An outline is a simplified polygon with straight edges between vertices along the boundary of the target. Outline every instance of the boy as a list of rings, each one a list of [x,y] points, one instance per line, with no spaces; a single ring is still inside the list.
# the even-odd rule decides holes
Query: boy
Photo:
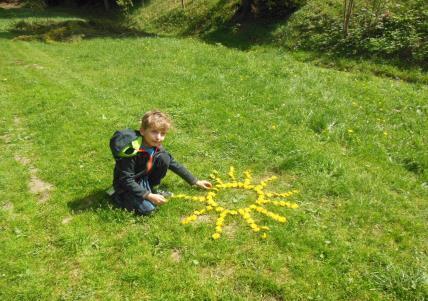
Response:
[[[197,180],[185,167],[180,164],[162,147],[162,143],[171,125],[171,121],[167,115],[157,110],[153,110],[145,113],[142,119],[140,130],[135,132],[136,136],[140,138],[142,142],[136,154],[132,156],[116,159],[113,184],[115,192],[113,196],[114,202],[120,207],[133,211],[141,215],[147,215],[153,212],[158,205],[163,205],[166,201],[165,196],[160,193],[157,193],[154,187],[160,184],[161,180],[165,177],[167,170],[170,169],[190,184],[206,189],[210,189],[213,185],[205,180]]]

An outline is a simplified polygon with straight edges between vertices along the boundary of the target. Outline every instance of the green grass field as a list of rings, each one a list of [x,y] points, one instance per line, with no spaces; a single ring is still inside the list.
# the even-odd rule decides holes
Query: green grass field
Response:
[[[0,300],[424,300],[428,298],[427,280],[428,122],[427,85],[379,78],[369,74],[340,72],[297,61],[286,51],[260,46],[244,51],[190,39],[169,37],[93,34],[65,43],[15,40],[12,30],[18,21],[28,21],[28,10],[0,10],[0,145],[2,152],[0,165]],[[205,216],[195,223],[180,225],[181,219],[200,207],[198,203],[173,199],[151,217],[141,217],[110,207],[105,191],[111,184],[114,163],[107,143],[115,130],[136,126],[143,113],[153,108],[164,110],[174,118],[174,128],[168,135],[165,147],[198,177],[206,179],[215,168],[225,178],[230,166],[235,166],[238,175],[251,168],[256,182],[276,174],[278,180],[267,185],[266,191],[280,192],[298,189],[300,193],[288,199],[299,204],[299,209],[268,208],[287,217],[288,223],[281,224],[255,214],[256,220],[271,227],[268,239],[261,239],[240,219],[230,220],[220,240],[210,238],[215,226],[215,214]],[[168,174],[164,184],[170,191],[198,196],[206,192],[190,187],[174,174]],[[31,20],[59,22],[76,17],[50,11]],[[227,206],[229,198],[245,202],[239,195],[228,192],[221,201]]]

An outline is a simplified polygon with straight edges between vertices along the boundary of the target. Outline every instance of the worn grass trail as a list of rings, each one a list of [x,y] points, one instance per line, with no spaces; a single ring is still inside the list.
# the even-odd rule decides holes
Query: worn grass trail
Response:
[[[358,74],[333,71],[298,62],[285,52],[261,47],[246,52],[205,44],[193,39],[157,38],[95,38],[73,43],[50,43],[12,41],[7,33],[15,19],[6,18],[0,21],[0,74],[0,143],[3,153],[0,163],[0,294],[1,300],[68,299],[144,299],[185,300],[192,299],[281,300],[344,300],[422,300],[427,297],[426,283],[427,181],[427,87]],[[198,223],[182,226],[179,219],[200,207],[195,203],[173,200],[152,217],[143,219],[109,207],[104,191],[110,185],[113,165],[107,141],[116,128],[136,127],[141,114],[154,107],[167,111],[174,118],[175,128],[168,136],[165,146],[198,177],[206,178],[214,168],[224,176],[232,164],[239,173],[251,168],[257,181],[274,174],[280,178],[268,186],[269,191],[284,191],[296,188],[302,192],[293,199],[301,206],[296,210],[271,208],[289,218],[285,226],[257,216],[272,227],[269,239],[261,241],[239,219],[232,223],[220,241],[209,239],[215,225],[213,216],[202,219]],[[40,180],[53,186],[45,203],[29,192],[33,167]],[[172,192],[199,195],[203,192],[191,188],[174,175],[167,175],[166,185]]]

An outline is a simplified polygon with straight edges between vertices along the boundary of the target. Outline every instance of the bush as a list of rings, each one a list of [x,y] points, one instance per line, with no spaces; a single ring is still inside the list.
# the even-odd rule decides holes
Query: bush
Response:
[[[377,6],[367,6],[358,8],[354,11],[347,37],[343,33],[342,17],[340,13],[342,8],[337,2],[326,2],[322,7],[313,1],[296,13],[291,19],[287,30],[283,34],[282,38],[287,40],[288,45],[297,48],[328,51],[349,55],[375,56],[393,58],[425,64],[428,60],[428,48],[427,44],[428,30],[428,12],[423,1],[418,0],[412,3],[409,7],[392,10],[388,7],[381,9]]]

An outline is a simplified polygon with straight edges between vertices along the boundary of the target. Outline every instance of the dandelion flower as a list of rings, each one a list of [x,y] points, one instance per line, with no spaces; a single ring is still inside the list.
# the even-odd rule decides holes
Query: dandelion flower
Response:
[[[212,236],[213,239],[216,240],[220,238],[221,234],[219,233],[214,233]]]

